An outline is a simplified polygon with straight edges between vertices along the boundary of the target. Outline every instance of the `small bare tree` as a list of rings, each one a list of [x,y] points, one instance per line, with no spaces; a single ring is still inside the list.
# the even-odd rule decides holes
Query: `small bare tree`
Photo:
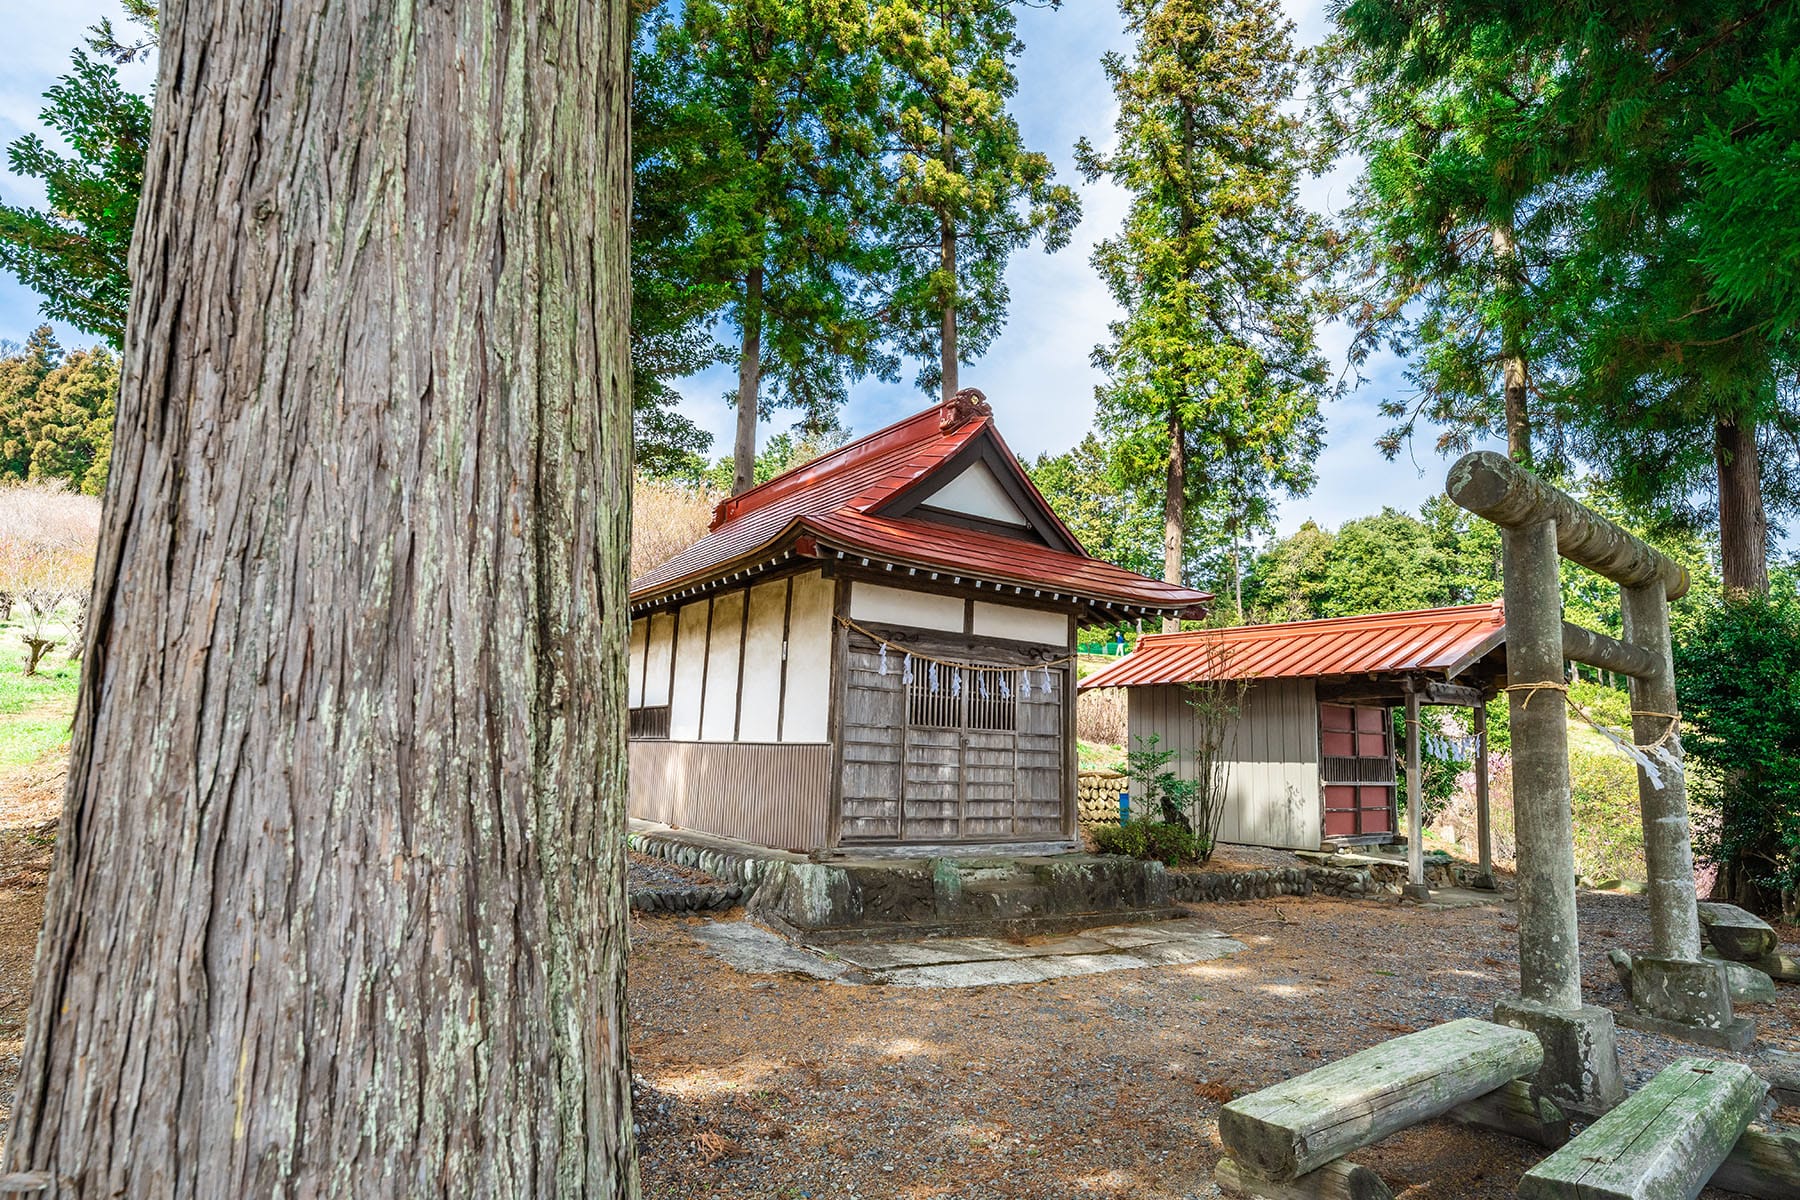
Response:
[[[1197,682],[1187,685],[1186,701],[1193,715],[1195,733],[1193,790],[1189,804],[1190,823],[1199,839],[1201,862],[1209,860],[1215,848],[1225,806],[1238,719],[1249,683],[1232,670],[1230,649],[1210,640],[1201,646],[1202,660]]]
[[[78,642],[85,624],[85,599],[91,584],[100,513],[98,499],[72,492],[60,484],[37,482],[0,487],[0,589],[7,595],[9,616],[18,615],[27,652],[24,674],[35,675],[45,656],[66,640]],[[77,600],[80,606],[74,619],[67,618],[63,610]]]

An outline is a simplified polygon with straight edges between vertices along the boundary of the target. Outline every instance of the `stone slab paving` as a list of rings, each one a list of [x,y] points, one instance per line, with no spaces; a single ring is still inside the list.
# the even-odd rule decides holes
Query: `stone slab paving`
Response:
[[[755,974],[800,974],[850,985],[884,985],[943,988],[1017,985],[1065,977],[1205,962],[1245,950],[1245,945],[1196,920],[1176,920],[1147,925],[1106,927],[1024,943],[984,938],[956,938],[806,946],[747,921],[713,922],[690,930],[701,944],[738,970]]]

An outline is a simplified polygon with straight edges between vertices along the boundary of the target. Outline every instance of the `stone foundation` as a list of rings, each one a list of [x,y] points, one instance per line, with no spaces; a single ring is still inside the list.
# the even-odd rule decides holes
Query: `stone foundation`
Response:
[[[1612,1109],[1624,1098],[1625,1090],[1619,1064],[1613,1013],[1606,1009],[1588,1005],[1572,1010],[1557,1009],[1518,997],[1508,997],[1495,1006],[1495,1022],[1536,1033],[1544,1049],[1544,1064],[1533,1080],[1534,1092],[1566,1111],[1592,1118]]]

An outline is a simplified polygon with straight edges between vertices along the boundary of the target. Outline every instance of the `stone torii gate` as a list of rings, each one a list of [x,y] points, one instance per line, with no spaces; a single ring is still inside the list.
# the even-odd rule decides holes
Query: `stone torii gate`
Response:
[[[1611,1109],[1623,1096],[1612,1012],[1581,1000],[1563,660],[1570,659],[1629,676],[1635,743],[1661,747],[1681,759],[1667,604],[1690,586],[1684,567],[1499,454],[1477,451],[1456,462],[1445,487],[1453,502],[1502,528],[1519,901],[1520,995],[1498,1004],[1495,1020],[1537,1032],[1547,1051],[1538,1086],[1554,1102],[1587,1114]],[[1724,967],[1701,957],[1685,780],[1680,771],[1664,770],[1660,786],[1639,766],[1639,785],[1652,923],[1652,947],[1631,962],[1624,1024],[1703,1044],[1738,1049],[1753,1038],[1752,1022],[1733,1015]],[[1621,589],[1624,641],[1562,621],[1559,555],[1618,583]]]

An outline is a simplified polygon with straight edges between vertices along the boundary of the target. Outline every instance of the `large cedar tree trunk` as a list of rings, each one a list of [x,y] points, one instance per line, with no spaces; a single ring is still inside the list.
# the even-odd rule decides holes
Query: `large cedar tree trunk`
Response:
[[[1179,586],[1184,586],[1183,570],[1184,564],[1186,491],[1185,431],[1178,411],[1171,409],[1168,421],[1170,444],[1170,456],[1166,474],[1164,538],[1165,548],[1164,581]],[[1180,618],[1173,616],[1164,616],[1163,632],[1177,632],[1180,627]]]
[[[625,4],[603,0],[176,2],[164,4],[155,130],[131,262],[134,292],[72,762],[5,1168],[46,1174],[55,1197],[611,1197],[635,1194],[626,1054],[621,826],[629,468],[627,41]]]
[[[755,467],[757,448],[757,430],[760,413],[760,382],[764,271],[760,265],[750,269],[746,277],[742,324],[734,447],[734,469],[732,495],[738,495],[755,486]]]
[[[1527,362],[1525,354],[1525,328],[1519,308],[1523,277],[1512,226],[1508,223],[1492,226],[1490,237],[1499,272],[1499,285],[1509,298],[1502,317],[1501,337],[1503,406],[1510,458],[1523,467],[1533,467],[1532,432],[1528,401]]]
[[[1770,587],[1767,564],[1768,526],[1760,479],[1759,455],[1754,426],[1746,426],[1733,419],[1721,419],[1715,425],[1715,458],[1717,463],[1722,585],[1727,594],[1766,593]]]

